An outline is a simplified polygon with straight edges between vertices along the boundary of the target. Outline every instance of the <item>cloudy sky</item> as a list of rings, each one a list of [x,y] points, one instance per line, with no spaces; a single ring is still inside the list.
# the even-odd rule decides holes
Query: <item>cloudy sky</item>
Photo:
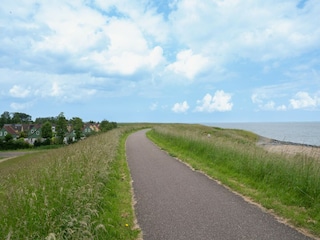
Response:
[[[86,121],[91,120],[100,121],[104,119],[120,122],[190,122],[194,123],[215,122],[313,121],[320,121],[320,26],[319,21],[320,5],[319,0],[185,0],[63,0],[47,1],[25,0],[2,0],[0,7],[0,112],[23,112],[35,117],[57,116],[62,111],[67,118],[80,117]]]

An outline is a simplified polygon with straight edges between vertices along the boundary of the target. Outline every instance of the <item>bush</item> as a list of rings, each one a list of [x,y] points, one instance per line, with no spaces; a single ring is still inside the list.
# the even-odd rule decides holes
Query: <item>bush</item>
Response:
[[[34,145],[34,147],[38,147],[51,145],[51,141],[50,138],[48,138],[43,141],[40,139],[35,140]]]
[[[30,144],[26,142],[22,139],[14,140],[12,139],[6,142],[0,142],[0,150],[11,150],[24,149],[31,148],[31,146]]]

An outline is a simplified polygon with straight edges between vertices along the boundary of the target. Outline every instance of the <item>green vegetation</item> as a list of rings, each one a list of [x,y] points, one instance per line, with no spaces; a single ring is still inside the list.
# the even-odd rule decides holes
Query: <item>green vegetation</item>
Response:
[[[103,120],[100,124],[100,129],[103,133],[104,132],[108,131],[114,128],[117,128],[117,123],[115,122],[110,122],[107,120]]]
[[[42,127],[41,132],[42,138],[46,139],[47,140],[48,138],[50,142],[50,140],[53,136],[52,125],[49,121],[48,121],[44,123]]]
[[[5,150],[9,150],[26,149],[33,147],[22,139],[15,140],[11,139],[8,140],[2,141],[0,139],[0,151]],[[9,135],[10,137],[10,134],[7,134],[7,136]]]
[[[198,125],[170,124],[153,125],[147,124],[119,124],[118,128],[96,135],[74,144],[55,149],[46,149],[38,151],[0,163],[0,239],[136,239],[140,232],[136,227],[132,204],[131,180],[125,156],[125,141],[128,134],[141,128],[154,127],[148,134],[149,138],[173,155],[186,162],[196,169],[202,171],[267,208],[272,209],[279,215],[284,217],[297,226],[305,228],[316,235],[320,236],[320,161],[303,155],[288,157],[277,154],[271,154],[255,144],[259,138],[254,134],[246,131],[215,128]]]
[[[320,234],[320,164],[319,160],[303,155],[291,156],[285,156],[278,154],[271,154],[255,144],[259,138],[254,134],[246,131],[215,128],[198,125],[171,124],[169,125],[158,125],[148,132],[148,137],[162,148],[169,152],[170,155],[175,156],[189,164],[195,169],[203,171],[211,177],[220,181],[224,184],[259,203],[267,209],[273,209],[277,214],[289,220],[291,224],[307,229],[312,233],[319,236]]]
[[[63,144],[64,138],[65,137],[67,132],[68,132],[67,126],[68,122],[64,115],[64,113],[60,113],[57,118],[56,129],[56,136],[58,140],[58,144]]]
[[[127,134],[142,126],[132,125],[114,129],[105,133],[93,136],[75,144],[56,149],[40,151],[0,163],[0,239],[6,239],[136,239],[139,233],[135,226],[132,206],[131,181],[125,157],[125,139]]]
[[[77,117],[75,117],[71,119],[71,121],[73,128],[75,132],[75,138],[77,141],[81,139],[82,135],[82,129],[84,124],[81,118]]]
[[[62,112],[56,117],[37,118],[35,122],[33,121],[31,116],[27,114],[18,112],[12,113],[6,111],[0,115],[0,150],[15,150],[20,148],[39,147],[48,146],[53,144],[58,145],[69,144],[74,143],[84,138],[103,132],[109,131],[117,127],[117,123],[104,120],[101,123],[92,121],[84,123],[82,119],[78,117],[74,117],[68,120]],[[20,140],[30,143],[28,144],[21,144]]]
[[[8,111],[4,111],[0,116],[0,129],[4,124],[11,123],[28,123],[30,122],[32,117],[29,115],[25,113],[13,112],[15,113],[9,113]]]

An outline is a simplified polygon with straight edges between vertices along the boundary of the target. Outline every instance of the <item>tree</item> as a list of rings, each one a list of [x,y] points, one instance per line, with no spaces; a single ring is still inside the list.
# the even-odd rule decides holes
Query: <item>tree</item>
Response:
[[[100,124],[100,130],[103,132],[105,132],[117,127],[117,123],[115,122],[110,122],[107,120],[103,120]]]
[[[52,138],[53,134],[52,129],[52,124],[48,121],[44,123],[42,127],[41,132],[43,138],[48,139]]]
[[[13,136],[9,133],[5,136],[5,141],[8,142],[12,140],[13,140]]]
[[[62,144],[65,136],[67,132],[67,119],[65,117],[63,112],[61,112],[58,116],[57,118],[56,129],[58,139],[58,143],[61,144]]]
[[[28,123],[32,121],[32,117],[29,115],[25,113],[14,112],[13,114],[12,112],[12,123]]]
[[[42,124],[48,121],[52,124],[56,124],[57,120],[57,118],[55,117],[40,117],[35,119],[35,123],[40,124]]]
[[[1,128],[4,124],[8,124],[11,123],[11,117],[9,112],[7,111],[5,111],[5,113],[4,111],[2,115],[1,113],[0,122],[0,126]]]
[[[73,117],[71,121],[73,128],[74,132],[75,130],[75,136],[76,140],[79,140],[81,137],[82,133],[82,129],[84,124],[81,118],[77,117]]]

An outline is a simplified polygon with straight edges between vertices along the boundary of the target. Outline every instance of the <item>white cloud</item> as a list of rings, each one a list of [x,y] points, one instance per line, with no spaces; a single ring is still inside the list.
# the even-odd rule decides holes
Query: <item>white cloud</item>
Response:
[[[12,98],[20,98],[24,100],[32,98],[35,102],[40,102],[48,100],[51,102],[82,102],[87,101],[94,97],[98,97],[100,93],[106,95],[106,92],[112,92],[112,94],[119,96],[121,91],[114,92],[114,86],[115,82],[107,79],[91,77],[89,74],[84,74],[62,75],[37,72],[15,71],[7,69],[0,69],[0,76],[3,76],[0,81],[2,88],[0,94],[0,101],[2,104],[1,95],[8,96]],[[123,88],[127,87],[128,83],[123,83]],[[16,99],[13,99],[9,102],[16,102]]]
[[[310,96],[309,93],[301,91],[296,94],[294,98],[290,99],[290,106],[294,109],[315,108],[320,105],[320,95],[318,94],[313,97]]]
[[[182,0],[177,3],[177,10],[171,14],[170,19],[174,30],[173,32],[179,41],[198,52],[202,52],[211,57],[219,60],[222,64],[230,60],[237,58],[245,58],[256,61],[263,61],[286,58],[296,56],[309,51],[317,47],[320,40],[320,27],[317,21],[320,9],[320,5],[315,1],[310,0],[306,2],[304,9],[300,9],[296,7],[297,2],[291,1],[254,1],[250,0],[236,1],[218,1],[204,0],[200,2],[196,0]]]
[[[151,7],[152,5],[146,2],[142,1],[135,1],[129,0],[117,1],[113,0],[107,1],[101,0],[97,0],[96,3],[98,7],[105,11],[109,12],[111,10],[116,10],[120,15],[124,15],[126,19],[130,19],[136,23],[139,28],[150,40],[159,43],[163,43],[167,41],[169,33],[169,27],[168,23],[164,21],[162,13],[157,13],[156,9]]]
[[[310,93],[315,89],[319,89],[319,58],[320,26],[318,22],[320,7],[318,0],[307,0],[302,8],[296,8],[297,2],[289,0],[277,1],[232,0],[228,1],[212,0],[172,0],[168,1],[144,0],[140,1],[124,0],[67,1],[62,0],[50,1],[25,0],[17,1],[4,0],[0,7],[0,69],[1,83],[0,102],[4,107],[23,108],[23,104],[18,101],[25,102],[32,96],[36,104],[46,100],[48,104],[62,105],[70,102],[84,103],[88,106],[96,105],[105,100],[119,111],[124,111],[123,101],[108,101],[112,97],[127,96],[132,106],[142,96],[148,103],[152,99],[161,99],[173,93],[182,99],[179,94],[193,94],[200,99],[195,106],[190,107],[186,101],[170,105],[167,101],[165,107],[155,103],[149,107],[155,114],[169,110],[180,112],[194,110],[198,112],[230,111],[235,107],[231,95],[222,91],[210,92],[210,89],[222,89],[223,84],[228,84],[230,92],[246,93],[254,88],[251,97],[255,109],[273,111],[281,111],[297,109],[313,109],[319,107],[319,93],[315,94]],[[249,104],[238,108],[250,108],[253,104]],[[195,84],[191,82],[197,78],[201,79]],[[270,84],[265,87],[260,84]]]
[[[181,103],[175,103],[171,110],[176,113],[183,113],[187,112],[188,108],[189,110],[189,106],[187,102],[188,101],[184,101]]]
[[[251,99],[254,104],[257,104],[260,110],[268,110],[285,111],[291,109],[314,109],[320,106],[320,93],[315,93],[313,96],[309,93],[305,91],[300,91],[295,94],[293,98],[288,99],[288,94],[296,89],[296,87],[290,88],[290,84],[279,85],[267,86],[258,89],[257,88],[253,94],[252,93]],[[287,105],[283,104],[277,105],[274,100],[270,99],[276,99],[277,101],[290,102]]]
[[[34,17],[36,26],[39,27],[45,25],[47,28],[47,32],[33,44],[35,51],[47,51],[55,53],[85,54],[88,50],[92,50],[99,46],[103,40],[106,48],[106,39],[101,28],[105,23],[106,19],[95,11],[87,6],[78,4],[74,2],[67,4],[58,1],[54,1],[43,4],[39,4],[39,11]]]
[[[98,0],[96,3],[84,4],[78,1],[67,3],[59,1],[39,3],[31,3],[25,6],[25,11],[19,12],[19,7],[12,4],[5,5],[6,12],[13,12],[8,15],[10,26],[3,29],[3,38],[0,33],[0,51],[4,50],[0,62],[10,63],[13,51],[22,64],[11,64],[13,68],[33,70],[56,73],[67,73],[88,71],[94,76],[107,76],[136,74],[141,69],[146,72],[154,70],[159,64],[165,61],[162,47],[158,44],[166,42],[168,34],[168,27],[162,16],[155,9],[145,6],[145,4],[131,1],[109,1],[105,4]],[[15,33],[13,37],[9,35]]]
[[[294,90],[297,86],[293,83],[283,83],[285,84],[281,84],[273,85],[263,86],[254,90],[251,96],[252,103],[256,104],[257,105],[259,110],[268,111],[284,111],[288,110],[288,106],[284,104],[278,102],[283,102],[287,103],[288,99],[288,93],[294,91]]]
[[[33,106],[33,102],[19,103],[14,102],[10,104],[11,109],[15,110],[13,111],[18,111],[22,110],[27,109]]]
[[[277,106],[275,102],[271,100],[272,101],[268,101],[265,103],[261,100],[260,100],[258,105],[260,110],[269,111],[286,111],[287,109],[287,107],[286,106],[282,104],[282,105]]]
[[[283,105],[281,105],[277,107],[276,110],[279,111],[286,111],[287,110],[287,106]]]
[[[162,62],[164,61],[163,50],[160,46],[157,46],[150,48],[147,41],[138,25],[132,21],[127,19],[112,19],[104,28],[104,32],[109,42],[102,51],[95,51],[82,58],[85,63],[90,61],[92,65],[98,65],[94,67],[107,74],[113,74],[130,75],[134,74],[139,70],[151,70],[158,66]]]
[[[104,30],[107,36],[110,40],[110,44],[108,47],[109,52],[115,54],[121,52],[126,52],[128,51],[138,53],[144,53],[148,49],[147,42],[138,26],[130,20],[124,19],[113,19],[105,28]]]
[[[193,79],[194,77],[208,66],[209,62],[208,58],[204,57],[200,54],[193,54],[193,52],[190,48],[189,50],[184,50],[179,52],[176,57],[176,62],[173,63],[167,66],[167,69],[172,71],[176,73],[176,74],[180,74],[185,76],[189,79]]]
[[[163,49],[159,46],[156,46],[155,48],[151,50],[147,59],[148,64],[149,64],[152,69],[154,68],[162,62],[164,61],[163,53]]]
[[[53,81],[51,90],[49,94],[51,96],[57,97],[61,95],[62,95],[62,91],[60,86],[59,86],[58,82],[54,82]]]
[[[10,95],[13,97],[20,98],[24,98],[28,97],[30,93],[30,89],[28,88],[23,87],[18,85],[14,85],[9,91]]]
[[[232,97],[230,93],[226,93],[222,90],[217,90],[213,96],[209,94],[209,93],[204,96],[202,100],[197,100],[198,105],[195,110],[195,111],[200,112],[212,112],[217,111],[221,112],[230,111],[232,110],[233,104],[231,100]]]
[[[152,103],[150,107],[151,112],[152,111],[155,111],[158,107],[158,103]]]

